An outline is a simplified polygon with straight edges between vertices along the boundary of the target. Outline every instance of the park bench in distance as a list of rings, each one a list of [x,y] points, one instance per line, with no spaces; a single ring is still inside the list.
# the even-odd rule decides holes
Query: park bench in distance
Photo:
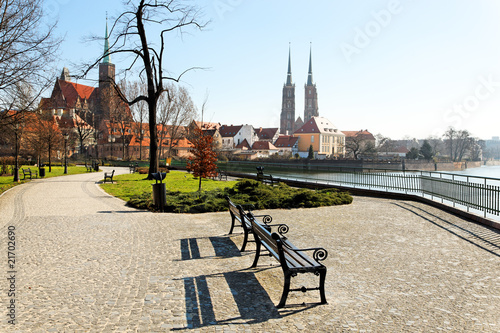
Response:
[[[138,162],[134,163],[136,164],[131,163],[130,165],[129,163],[129,169],[130,173],[134,173],[137,172],[137,169],[139,165],[138,166]]]
[[[267,183],[271,185],[273,185],[278,182],[277,179],[273,178],[271,174],[264,174],[263,172],[264,168],[260,166],[260,167],[255,168],[257,169],[257,174],[256,178],[258,182],[259,181],[263,183]]]
[[[310,290],[319,290],[321,300],[321,304],[327,304],[324,287],[327,269],[324,265],[319,262],[327,258],[327,251],[322,248],[315,248],[299,249],[292,244],[286,237],[283,237],[274,232],[273,233],[265,226],[252,219],[251,220],[252,229],[257,247],[254,261],[251,267],[256,267],[260,256],[261,245],[269,251],[269,255],[279,261],[284,274],[284,285],[281,299],[277,307],[281,308],[285,306],[286,300],[290,291],[299,291],[306,292]],[[311,288],[302,287],[297,289],[290,289],[290,285],[291,277],[295,276],[299,273],[309,273],[309,272],[319,276],[319,287]],[[313,258],[309,257],[304,251],[314,251]]]
[[[36,170],[33,171],[29,168],[26,169],[22,168],[21,167],[21,171],[23,172],[23,180],[25,180],[27,175],[28,175],[30,179],[32,179],[32,175],[34,175],[36,179],[37,177],[38,179],[38,171]]]
[[[235,205],[228,196],[224,196],[228,202],[229,211],[231,216],[231,225],[229,233],[231,235],[235,226],[243,228],[244,234],[244,239],[242,247],[240,251],[242,252],[245,251],[246,246],[248,239],[248,234],[251,233],[251,223],[246,215],[248,214],[244,211],[243,206],[253,208],[253,205]],[[270,222],[272,222],[272,217],[269,215],[251,215],[254,217],[261,217],[264,224],[269,225]],[[241,223],[237,224],[235,222],[236,220]]]
[[[113,184],[113,178],[115,170],[111,170],[113,171],[111,173],[107,172],[104,173],[104,184],[108,178]]]

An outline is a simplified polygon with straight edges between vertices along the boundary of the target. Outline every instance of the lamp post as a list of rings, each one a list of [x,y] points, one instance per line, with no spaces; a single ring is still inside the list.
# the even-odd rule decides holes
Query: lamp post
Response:
[[[19,152],[17,151],[19,150],[18,143],[18,137],[19,125],[17,122],[14,126],[15,142],[15,160],[14,177],[13,181],[15,182],[19,182],[19,173],[18,156]]]
[[[67,142],[69,137],[69,133],[68,135],[67,133],[63,135],[64,137],[64,174],[66,174],[68,173],[67,168]]]

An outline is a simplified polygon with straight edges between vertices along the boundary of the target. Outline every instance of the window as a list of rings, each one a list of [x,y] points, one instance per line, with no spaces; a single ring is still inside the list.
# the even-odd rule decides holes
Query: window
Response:
[[[311,136],[311,141],[313,144],[314,140],[314,136]]]

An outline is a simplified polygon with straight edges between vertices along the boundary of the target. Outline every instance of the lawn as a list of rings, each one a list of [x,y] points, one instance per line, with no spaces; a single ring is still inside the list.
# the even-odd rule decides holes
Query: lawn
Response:
[[[221,181],[202,179],[202,192],[197,192],[199,180],[187,172],[171,171],[166,177],[164,181],[166,189],[166,203],[164,207],[164,212],[183,213],[200,213],[222,211],[227,210],[227,202],[224,196],[229,196],[236,204],[251,203],[257,209],[295,208],[304,207],[313,207],[348,204],[352,202],[352,198],[348,193],[330,189],[320,190],[296,189],[282,183],[276,186],[265,185],[253,180],[245,179],[237,181]],[[114,177],[115,183],[106,183],[100,185],[107,193],[127,201],[128,205],[137,208],[155,211],[159,208],[153,204],[152,195],[152,185],[155,181],[146,179],[146,174],[122,174]]]
[[[152,193],[152,184],[155,184],[156,180],[146,180],[147,175],[145,174],[133,173],[135,174],[128,174],[118,175],[113,177],[114,183],[105,183],[100,186],[108,193],[125,201],[129,201],[132,196],[139,195],[145,193]],[[194,178],[192,174],[179,171],[170,171],[163,181],[165,183],[167,191],[176,191],[186,193],[198,191],[199,182],[198,178]],[[238,182],[234,181],[219,181],[204,179],[202,181],[202,191],[210,191],[227,187],[232,187]]]
[[[4,175],[0,176],[0,194],[4,192],[8,189],[17,185],[30,181],[30,179],[23,180],[23,175],[21,171],[19,171],[20,175],[20,182],[18,183],[13,181],[13,175],[4,176]],[[44,178],[48,178],[60,176],[64,176],[64,168],[59,166],[52,166],[52,172],[49,172],[49,168],[45,167],[46,174]],[[86,173],[86,167],[73,166],[68,166],[68,175],[75,174]],[[38,170],[38,167],[28,166],[22,166],[19,168],[30,168],[33,170]]]

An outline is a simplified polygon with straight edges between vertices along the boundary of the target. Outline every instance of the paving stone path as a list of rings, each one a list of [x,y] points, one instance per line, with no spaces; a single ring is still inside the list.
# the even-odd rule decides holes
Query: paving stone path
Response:
[[[230,219],[227,212],[194,215],[182,214],[154,214],[125,207],[124,202],[104,193],[96,184],[102,177],[102,173],[90,173],[34,181],[11,189],[0,197],[0,254],[1,332],[163,332],[167,331],[254,332],[500,332],[500,232],[467,221],[423,204],[412,202],[356,197],[352,205],[311,209],[269,210],[275,222],[286,223],[291,227],[288,236],[293,243],[302,247],[323,246],[330,254],[324,262],[328,269],[326,287],[327,305],[313,304],[320,299],[317,292],[291,293],[285,309],[274,308],[280,298],[283,278],[281,270],[271,258],[263,257],[257,269],[249,269],[254,257],[254,244],[250,243],[244,253],[237,251],[243,239],[242,234],[228,235]],[[7,260],[9,227],[15,227],[15,297],[8,296],[10,271]],[[293,286],[316,285],[316,275],[302,275],[292,279]],[[9,303],[13,298],[15,302],[15,326],[8,323]]]

